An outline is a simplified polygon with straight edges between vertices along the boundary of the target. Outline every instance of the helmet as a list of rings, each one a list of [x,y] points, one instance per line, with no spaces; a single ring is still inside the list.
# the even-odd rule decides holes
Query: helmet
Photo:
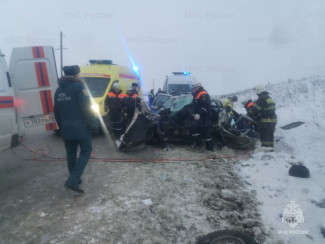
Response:
[[[263,85],[257,85],[255,88],[257,95],[259,95],[267,90],[265,88]]]
[[[202,87],[201,83],[200,83],[197,82],[193,84],[191,88],[192,89],[198,87]]]
[[[238,101],[238,97],[236,96],[234,96],[230,99],[234,102],[237,102]]]
[[[132,91],[133,90],[132,86],[128,86],[127,89],[127,91]]]
[[[114,83],[112,87],[115,89],[121,90],[121,87],[119,83]]]

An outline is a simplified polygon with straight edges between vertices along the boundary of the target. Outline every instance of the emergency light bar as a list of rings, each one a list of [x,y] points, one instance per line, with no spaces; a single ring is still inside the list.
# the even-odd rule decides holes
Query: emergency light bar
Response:
[[[89,60],[89,63],[92,64],[104,64],[109,65],[113,64],[113,61],[111,60]]]
[[[188,72],[173,72],[174,75],[189,75],[192,73]]]

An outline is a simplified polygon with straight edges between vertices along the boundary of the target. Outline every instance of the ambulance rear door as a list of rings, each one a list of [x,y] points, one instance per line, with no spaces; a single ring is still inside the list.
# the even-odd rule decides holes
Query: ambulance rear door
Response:
[[[0,52],[0,151],[4,150],[9,148],[12,143],[12,138],[15,136],[18,140],[17,134],[17,130],[16,113],[14,105],[14,95],[13,90],[8,71],[7,62],[6,64],[5,56]]]
[[[14,90],[15,98],[15,103],[17,111],[18,130],[20,135],[24,135],[26,133],[46,131],[56,130],[57,127],[54,116],[53,101],[55,91],[58,86],[58,79],[53,48],[49,46],[36,46],[32,47],[24,47],[14,48],[11,55],[9,69],[10,76]]]

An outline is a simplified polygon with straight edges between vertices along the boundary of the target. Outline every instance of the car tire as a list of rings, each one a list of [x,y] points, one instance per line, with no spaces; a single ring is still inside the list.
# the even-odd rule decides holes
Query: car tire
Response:
[[[196,244],[222,244],[226,243],[239,244],[257,244],[257,242],[249,235],[245,233],[239,231],[231,230],[220,230],[222,231],[218,231],[210,233],[205,236],[202,237],[197,240]]]

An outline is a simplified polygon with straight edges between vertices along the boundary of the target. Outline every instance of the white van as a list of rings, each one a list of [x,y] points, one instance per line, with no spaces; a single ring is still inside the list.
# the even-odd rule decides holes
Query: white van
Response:
[[[12,146],[18,142],[18,135],[22,136],[27,133],[32,132],[48,131],[58,129],[54,117],[53,103],[54,93],[58,86],[58,79],[54,54],[53,48],[49,46],[36,46],[34,47],[22,47],[13,49],[10,60],[9,71],[6,63],[4,55],[0,53],[0,141],[0,150],[4,150]]]
[[[9,69],[10,76],[14,90],[17,115],[18,129],[19,135],[23,135],[28,132],[57,130],[57,127],[54,116],[53,101],[55,92],[58,87],[58,78],[53,47],[49,46],[35,46],[33,47],[24,47],[14,48],[11,55]]]
[[[197,82],[195,77],[188,72],[173,72],[173,74],[171,75],[167,75],[164,83],[163,90],[168,94],[177,95],[182,94],[191,93],[191,86],[196,82]]]
[[[14,104],[14,94],[9,74],[7,65],[4,54],[3,55],[0,49],[0,151],[4,150],[8,148],[13,144],[16,144],[18,140],[17,127],[16,112]]]

